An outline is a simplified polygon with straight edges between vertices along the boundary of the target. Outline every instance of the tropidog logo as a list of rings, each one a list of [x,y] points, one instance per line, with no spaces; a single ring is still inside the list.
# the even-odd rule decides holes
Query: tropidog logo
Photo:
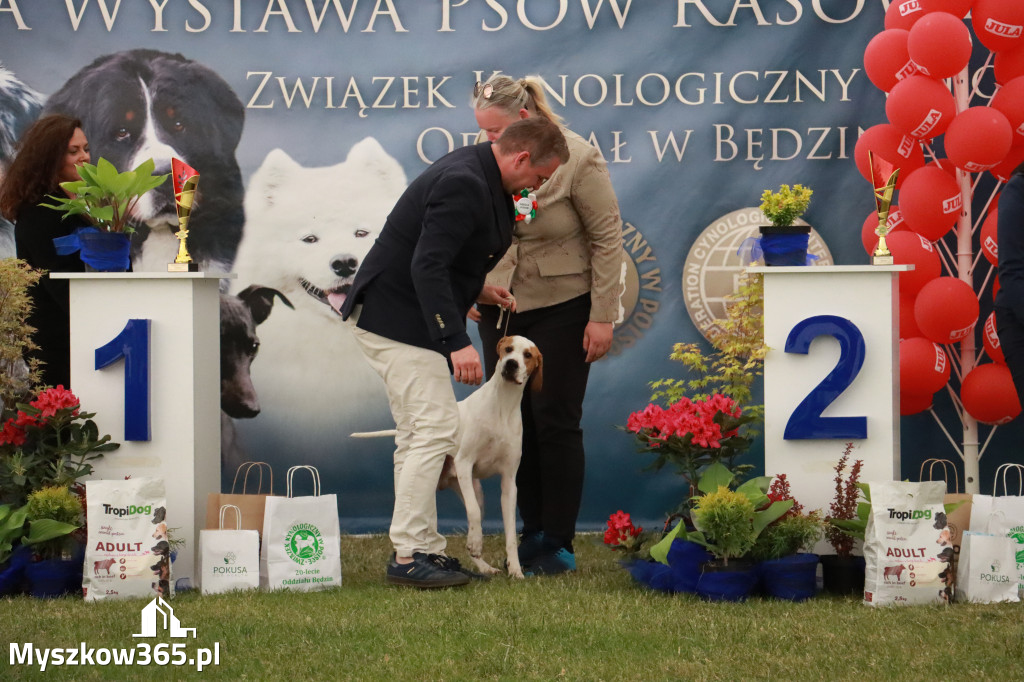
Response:
[[[285,537],[285,550],[290,559],[301,565],[311,564],[319,560],[324,552],[324,543],[323,538],[319,530],[315,525],[307,523],[300,523],[292,526],[288,531]]]
[[[684,262],[682,280],[683,299],[688,313],[693,323],[705,338],[709,338],[712,329],[719,328],[716,321],[726,317],[726,297],[737,291],[740,275],[748,263],[742,263],[737,251],[747,238],[759,236],[759,226],[770,224],[758,208],[750,207],[736,210],[720,217],[705,228],[694,242]],[[833,265],[833,257],[821,236],[812,228],[808,245],[808,253],[817,257],[816,265]],[[797,224],[806,225],[804,221],[798,219]]]

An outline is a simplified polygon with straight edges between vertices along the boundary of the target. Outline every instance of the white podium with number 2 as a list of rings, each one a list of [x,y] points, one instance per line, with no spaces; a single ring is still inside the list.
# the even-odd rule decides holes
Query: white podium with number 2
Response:
[[[126,476],[163,478],[167,489],[167,526],[186,541],[172,566],[172,579],[188,578],[197,585],[196,554],[198,531],[204,524],[207,495],[220,489],[220,444],[219,281],[230,276],[220,273],[54,273],[52,277],[70,279],[71,343],[71,377],[73,390],[87,412],[95,412],[100,433],[108,433],[121,447],[94,462],[94,479],[118,479]]]
[[[849,461],[864,460],[860,481],[897,480],[900,474],[898,327],[898,273],[913,266],[861,266],[756,267],[747,270],[764,274],[764,318],[765,342],[770,349],[765,360],[765,474],[786,474],[795,498],[809,510],[821,508],[826,516],[834,494],[834,468],[848,441],[855,445]]]

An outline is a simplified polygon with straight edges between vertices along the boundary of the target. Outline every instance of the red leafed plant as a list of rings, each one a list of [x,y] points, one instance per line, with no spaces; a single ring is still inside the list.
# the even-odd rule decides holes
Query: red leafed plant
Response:
[[[853,443],[847,443],[844,451],[835,468],[835,496],[830,506],[826,529],[826,537],[840,558],[846,558],[851,556],[854,543],[853,537],[831,523],[834,520],[850,520],[858,518],[858,500],[861,492],[858,484],[863,461],[858,459],[853,462],[845,479],[843,475],[853,447]]]
[[[611,514],[607,522],[607,529],[604,536],[604,544],[609,545],[612,550],[621,551],[627,554],[636,554],[641,550],[644,539],[643,528],[634,526],[629,514],[620,510],[615,513]]]
[[[767,494],[768,498],[772,501],[778,501],[793,500],[793,507],[783,516],[797,516],[802,514],[803,510],[803,506],[793,497],[786,474],[779,474],[773,479]]]

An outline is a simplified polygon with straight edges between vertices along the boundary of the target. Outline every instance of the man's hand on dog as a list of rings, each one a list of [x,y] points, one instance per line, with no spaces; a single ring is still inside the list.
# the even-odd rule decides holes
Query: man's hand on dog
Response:
[[[483,375],[480,358],[475,348],[470,345],[451,353],[451,361],[453,369],[453,376],[457,382],[469,385],[480,385]]]

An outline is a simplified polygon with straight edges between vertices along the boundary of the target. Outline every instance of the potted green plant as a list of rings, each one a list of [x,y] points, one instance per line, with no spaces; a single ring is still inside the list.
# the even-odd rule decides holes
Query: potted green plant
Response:
[[[704,546],[715,558],[703,564],[696,582],[696,592],[706,598],[716,600],[743,600],[752,591],[756,583],[756,576],[751,562],[743,559],[753,547],[762,531],[771,523],[779,518],[793,506],[793,500],[772,500],[766,495],[772,477],[761,476],[747,481],[732,489],[736,476],[718,461],[707,467],[698,484],[699,492],[691,512],[691,519],[695,530],[687,532],[682,521],[660,542],[670,546],[675,540],[684,540]]]
[[[819,556],[809,552],[822,537],[825,523],[819,510],[805,512],[802,505],[793,498],[785,474],[779,474],[773,480],[767,496],[773,500],[793,500],[793,506],[788,512],[763,530],[750,553],[751,558],[758,562],[757,567],[763,591],[773,597],[794,601],[801,601],[816,595],[816,575]]]
[[[760,226],[760,246],[766,265],[777,266],[801,266],[806,264],[810,227],[805,224],[799,225],[793,224],[808,208],[813,191],[799,184],[793,185],[782,184],[777,192],[766,189],[761,196],[760,211],[772,225]]]
[[[77,556],[71,541],[71,535],[83,525],[83,509],[80,499],[65,486],[49,486],[31,493],[25,509],[29,527],[28,532],[22,540],[23,544],[30,546],[38,557],[37,561],[28,564],[25,569],[32,595],[38,597],[52,597],[74,592],[76,587],[80,592],[82,573],[82,555]]]
[[[32,338],[33,329],[26,322],[32,304],[28,293],[30,288],[37,283],[45,272],[32,269],[26,261],[14,258],[0,259],[0,424],[5,410],[12,407],[20,400],[24,399],[39,382],[38,359],[30,358],[26,367],[24,360],[24,352],[35,348]]]
[[[100,158],[95,166],[86,162],[78,167],[81,180],[60,183],[61,188],[70,196],[49,196],[53,203],[41,203],[42,206],[63,212],[64,216],[84,216],[96,229],[81,228],[72,235],[54,240],[59,253],[71,253],[80,249],[83,262],[97,270],[126,270],[129,264],[129,236],[134,230],[130,220],[133,209],[143,195],[162,184],[170,174],[153,176],[155,165],[152,159],[147,160],[134,169],[120,172],[106,159]]]

